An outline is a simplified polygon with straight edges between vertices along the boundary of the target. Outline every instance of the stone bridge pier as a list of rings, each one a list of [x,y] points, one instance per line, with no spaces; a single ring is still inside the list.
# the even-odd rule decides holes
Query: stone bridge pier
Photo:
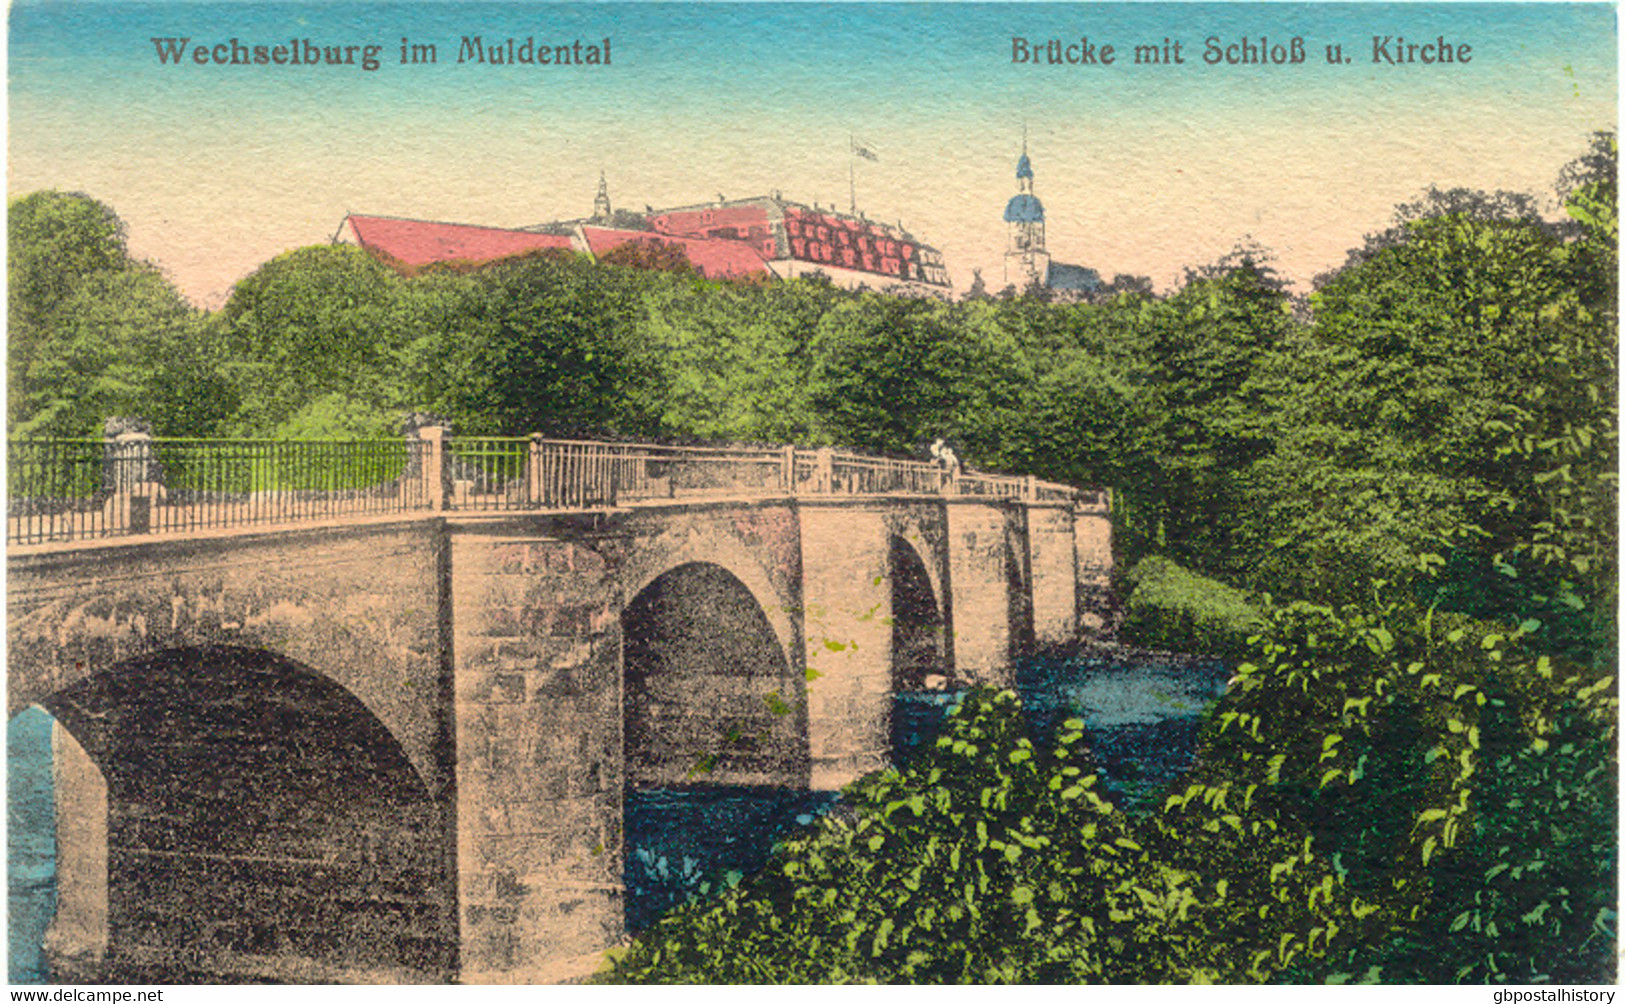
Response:
[[[57,721],[58,915],[47,946],[64,974],[323,982],[544,982],[582,975],[624,934],[625,793],[639,789],[727,785],[833,790],[889,762],[892,696],[902,691],[969,683],[1009,684],[1023,651],[1076,639],[1110,564],[1109,517],[1073,503],[957,496],[828,497],[654,501],[578,512],[420,513],[310,525],[13,548],[8,557],[9,714],[39,706]]]

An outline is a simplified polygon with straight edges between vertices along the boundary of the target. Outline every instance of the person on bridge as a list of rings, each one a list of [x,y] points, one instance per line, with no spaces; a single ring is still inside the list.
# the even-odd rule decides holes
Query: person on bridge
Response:
[[[953,494],[960,471],[960,465],[955,451],[939,436],[931,445],[930,454],[942,473],[942,490]]]

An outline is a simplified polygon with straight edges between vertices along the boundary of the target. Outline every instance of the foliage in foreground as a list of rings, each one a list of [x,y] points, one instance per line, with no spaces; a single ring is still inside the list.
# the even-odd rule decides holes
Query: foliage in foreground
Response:
[[[1015,694],[982,689],[968,693],[935,746],[906,767],[863,779],[845,792],[851,810],[782,845],[764,872],[713,902],[698,903],[663,919],[613,960],[603,979],[632,982],[1140,982],[1612,980],[1615,725],[1614,685],[1536,654],[1534,624],[1512,632],[1401,607],[1361,610],[1295,604],[1279,610],[1205,728],[1196,768],[1153,811],[1123,812],[1102,795],[1079,721],[1068,720],[1052,743],[1027,736]]]

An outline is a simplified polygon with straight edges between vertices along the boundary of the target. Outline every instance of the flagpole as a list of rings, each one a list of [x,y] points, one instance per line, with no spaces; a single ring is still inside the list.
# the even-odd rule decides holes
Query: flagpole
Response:
[[[856,216],[855,199],[855,159],[856,155],[855,136],[849,133],[849,180],[850,214]]]

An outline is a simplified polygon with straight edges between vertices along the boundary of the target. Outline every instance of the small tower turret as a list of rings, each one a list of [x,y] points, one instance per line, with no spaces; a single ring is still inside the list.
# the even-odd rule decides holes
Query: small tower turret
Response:
[[[594,200],[593,220],[609,223],[612,217],[611,205],[607,191],[607,182],[604,174],[601,170],[597,194]]]
[[[1047,281],[1050,259],[1045,242],[1044,208],[1034,193],[1034,173],[1027,153],[1025,136],[1016,171],[1018,191],[1007,203],[1004,218],[1009,227],[1007,250],[1005,256],[1005,281],[1021,290],[1035,283],[1042,285]]]

